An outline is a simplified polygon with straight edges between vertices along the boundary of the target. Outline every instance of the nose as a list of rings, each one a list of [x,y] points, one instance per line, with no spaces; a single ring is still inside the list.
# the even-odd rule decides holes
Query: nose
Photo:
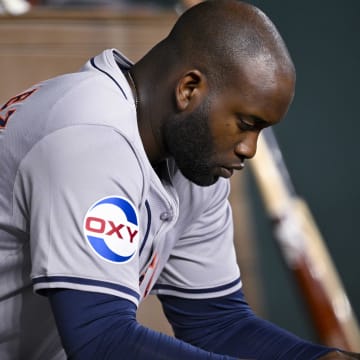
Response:
[[[236,145],[235,150],[236,155],[240,157],[249,159],[253,157],[256,153],[257,147],[257,142],[259,134],[259,131],[254,131],[250,132],[251,131],[247,132],[245,137],[242,138],[240,142]]]

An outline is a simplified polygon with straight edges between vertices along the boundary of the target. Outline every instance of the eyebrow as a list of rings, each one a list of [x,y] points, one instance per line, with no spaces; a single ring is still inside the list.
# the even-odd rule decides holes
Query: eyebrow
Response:
[[[266,126],[272,125],[270,123],[263,119],[257,116],[253,115],[249,115],[249,117],[257,124],[255,125]]]

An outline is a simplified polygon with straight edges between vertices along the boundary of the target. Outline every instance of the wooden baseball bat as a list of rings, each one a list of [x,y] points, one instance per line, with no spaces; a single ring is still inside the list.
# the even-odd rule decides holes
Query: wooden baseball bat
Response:
[[[294,275],[301,292],[309,310],[314,327],[321,342],[326,345],[337,347],[354,352],[360,350],[360,331],[352,308],[338,274],[321,235],[307,205],[304,200],[297,196],[292,183],[276,138],[272,130],[267,127],[260,136],[258,142],[257,154],[250,162],[252,170],[256,180],[268,215],[272,221],[274,233],[286,263]]]

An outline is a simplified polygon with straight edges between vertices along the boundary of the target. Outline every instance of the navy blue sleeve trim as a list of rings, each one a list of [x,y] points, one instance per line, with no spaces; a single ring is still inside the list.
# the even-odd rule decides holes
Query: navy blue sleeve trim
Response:
[[[117,360],[121,359],[142,360],[163,360],[167,359],[178,360],[236,360],[232,357],[220,355],[206,351],[169,336],[156,332],[141,325],[136,320],[136,305],[130,301],[111,295],[64,289],[49,289],[48,294],[63,346],[69,359],[74,360]]]
[[[211,299],[188,299],[165,295],[159,295],[165,313],[173,328],[176,337],[194,345],[213,352],[222,353],[237,357],[264,360],[276,359],[281,360],[313,360],[333,350],[329,348],[306,341],[283,329],[265,320],[259,318],[254,314],[244,298],[243,292],[239,290],[229,295]]]
[[[40,284],[57,283],[82,284],[80,285],[94,286],[104,288],[106,288],[130,295],[138,300],[139,300],[140,296],[138,293],[132,290],[127,287],[117,284],[96,280],[77,277],[61,276],[44,276],[42,277],[38,277],[33,279],[32,281],[34,285]],[[64,285],[61,286],[64,287]]]
[[[152,288],[155,290],[162,290],[160,289],[169,290],[173,290],[184,293],[194,294],[207,293],[223,291],[224,290],[229,289],[240,283],[240,277],[232,282],[227,284],[215,287],[198,289],[187,289],[165,284],[157,284]]]
[[[107,76],[115,83],[122,93],[126,100],[128,100],[126,95],[125,92],[120,85],[115,79],[114,77],[105,71],[98,67],[95,63],[95,61],[93,57],[90,61],[91,65],[99,71],[103,73]]]

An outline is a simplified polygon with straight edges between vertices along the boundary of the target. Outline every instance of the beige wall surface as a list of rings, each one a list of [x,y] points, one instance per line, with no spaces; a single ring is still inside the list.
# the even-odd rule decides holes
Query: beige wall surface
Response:
[[[29,13],[18,17],[10,16],[0,16],[0,72],[1,78],[0,103],[33,83],[67,72],[76,71],[89,57],[93,56],[107,48],[117,48],[133,61],[137,60],[159,40],[166,36],[175,19],[176,14],[172,12],[127,12],[104,10],[100,11],[92,10],[85,11],[65,10],[34,10]]]

